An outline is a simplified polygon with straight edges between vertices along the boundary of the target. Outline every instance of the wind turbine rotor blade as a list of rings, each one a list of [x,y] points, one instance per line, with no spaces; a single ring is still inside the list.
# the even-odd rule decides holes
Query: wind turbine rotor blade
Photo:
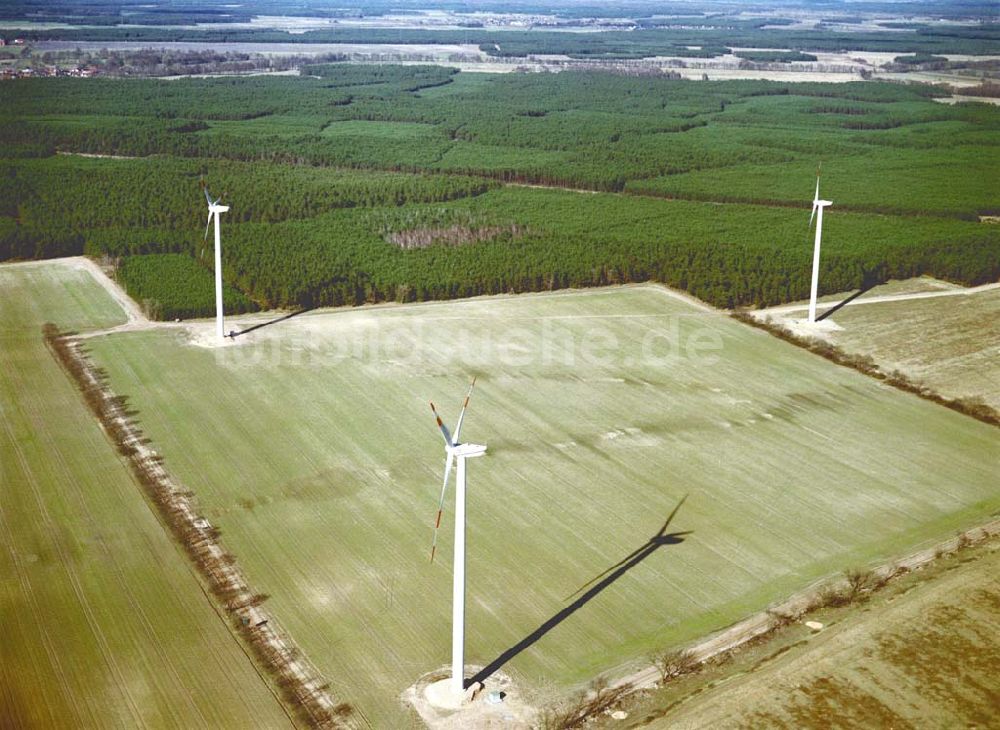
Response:
[[[443,422],[436,410],[434,405],[431,401],[430,405],[436,419],[438,427],[441,431],[445,441],[446,448],[450,448],[452,445],[452,437],[447,427]]]
[[[212,218],[212,214],[213,213],[209,212],[207,221],[204,235],[204,239],[207,240],[207,235],[208,237],[209,230],[211,223]]]
[[[820,169],[818,165],[817,172],[816,187],[814,197],[812,210],[810,218],[809,226],[812,226],[817,207],[818,207],[819,197],[820,173]]]
[[[467,395],[466,395],[451,443],[455,446],[459,444],[460,433],[468,405],[477,379],[474,377],[470,385]]]
[[[440,495],[433,535],[430,561],[433,562],[436,550],[436,543],[438,532],[441,522],[443,511],[443,507],[452,466],[454,459],[452,455],[448,454],[446,458],[445,472]]]

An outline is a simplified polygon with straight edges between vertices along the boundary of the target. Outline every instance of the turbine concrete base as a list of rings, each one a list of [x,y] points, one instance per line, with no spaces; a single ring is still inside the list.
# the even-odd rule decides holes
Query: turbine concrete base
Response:
[[[428,684],[424,687],[423,696],[434,709],[459,710],[466,702],[466,691],[456,692],[453,686],[451,678],[445,678]]]
[[[807,319],[792,319],[791,322],[800,327],[821,331],[840,331],[844,329],[832,320],[826,319],[811,322]]]
[[[810,322],[804,319],[785,319],[781,323],[795,334],[802,336],[820,336],[845,329],[831,320],[827,319]]]
[[[502,727],[512,730],[528,729],[535,725],[538,711],[523,701],[509,677],[502,672],[497,672],[487,678],[473,699],[470,688],[457,696],[452,687],[450,667],[443,667],[423,676],[401,694],[401,698],[404,703],[412,706],[425,724],[434,730],[475,730]],[[466,676],[474,676],[482,667],[466,665]],[[495,697],[490,700],[491,692]]]

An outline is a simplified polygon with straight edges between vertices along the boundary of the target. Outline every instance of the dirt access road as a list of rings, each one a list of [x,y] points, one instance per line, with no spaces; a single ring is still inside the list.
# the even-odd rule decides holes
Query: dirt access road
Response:
[[[949,296],[970,296],[975,294],[1000,288],[1000,281],[975,287],[951,289],[940,291],[917,292],[906,294],[902,294],[875,296],[866,298],[862,296],[845,304],[844,306],[853,306],[920,299],[925,299]],[[808,303],[802,304],[784,305],[753,311],[753,315],[784,314],[808,309]],[[817,305],[826,308],[837,305],[834,301],[821,304],[818,301]]]

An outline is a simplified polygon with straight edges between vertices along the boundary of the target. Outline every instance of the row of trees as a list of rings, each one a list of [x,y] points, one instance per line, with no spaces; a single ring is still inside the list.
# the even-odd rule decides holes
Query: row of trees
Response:
[[[356,304],[386,300],[412,301],[654,280],[676,286],[718,306],[772,305],[808,295],[811,251],[802,210],[663,201],[625,196],[584,196],[567,192],[508,188],[444,204],[339,209],[310,218],[273,223],[251,222],[226,224],[224,255],[228,309],[244,312],[253,308]],[[893,218],[843,213],[828,221],[821,277],[823,292],[843,291],[875,281],[929,273],[970,285],[1000,278],[1000,234],[995,227],[944,219]],[[84,231],[86,249],[93,253],[141,250],[123,244],[143,240],[142,251],[179,251],[126,256],[119,269],[119,279],[152,316],[167,318],[211,315],[213,310],[212,249],[201,242],[200,230],[147,229],[141,226]],[[430,230],[431,245],[402,248],[394,240],[418,237]],[[476,234],[452,239],[445,234],[453,229]]]
[[[233,555],[225,551],[219,540],[221,532],[200,517],[192,493],[182,488],[163,467],[161,457],[148,446],[149,442],[134,419],[135,412],[129,408],[128,398],[111,392],[106,371],[95,366],[82,349],[80,341],[60,332],[53,323],[43,325],[43,338],[55,357],[78,386],[85,401],[130,468],[136,479],[157,509],[161,518],[183,548],[222,609],[231,617],[234,626],[282,694],[288,704],[305,723],[314,728],[345,728],[344,720],[353,712],[347,703],[335,704],[327,691],[330,687],[302,657],[301,652],[260,606],[269,596],[252,590]]]

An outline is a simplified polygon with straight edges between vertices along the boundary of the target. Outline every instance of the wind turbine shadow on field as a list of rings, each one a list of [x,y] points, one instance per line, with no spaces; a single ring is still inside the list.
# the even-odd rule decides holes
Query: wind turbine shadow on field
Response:
[[[253,325],[237,332],[233,332],[230,336],[234,338],[271,325],[277,324],[307,312],[311,311],[317,307],[306,307],[281,316],[275,319]]]
[[[865,283],[860,289],[826,311],[821,315],[817,317],[817,321],[822,321],[867,292],[876,285],[872,283]]]
[[[469,686],[476,682],[483,682],[508,662],[538,641],[550,631],[572,615],[600,593],[663,546],[680,544],[691,531],[669,533],[665,532],[686,499],[686,494],[672,511],[658,532],[651,537],[648,541],[623,559],[596,576],[568,596],[565,600],[575,599],[540,625],[533,631],[501,654],[465,683]]]

